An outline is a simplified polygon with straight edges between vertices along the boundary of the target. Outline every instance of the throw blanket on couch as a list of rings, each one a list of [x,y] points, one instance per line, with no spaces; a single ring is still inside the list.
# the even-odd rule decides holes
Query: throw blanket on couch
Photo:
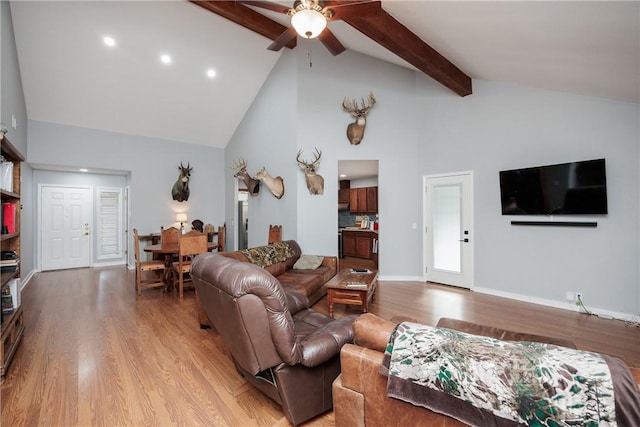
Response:
[[[243,250],[239,251],[248,258],[250,262],[263,268],[277,263],[286,261],[290,258],[294,256],[294,252],[287,242],[281,241],[282,242],[277,242],[267,245]]]
[[[545,426],[614,426],[617,422],[621,425],[640,425],[638,388],[626,367],[609,369],[608,362],[599,354],[539,343],[503,341],[464,333],[444,328],[438,328],[403,321],[393,332],[385,353],[381,373],[389,376],[387,392],[388,396],[400,399],[452,417],[469,424],[480,426],[511,426],[516,425]],[[621,412],[626,418],[616,420],[617,400],[613,390],[622,390],[620,398],[624,400]],[[623,378],[623,387],[614,386],[613,371],[625,373],[632,379]]]

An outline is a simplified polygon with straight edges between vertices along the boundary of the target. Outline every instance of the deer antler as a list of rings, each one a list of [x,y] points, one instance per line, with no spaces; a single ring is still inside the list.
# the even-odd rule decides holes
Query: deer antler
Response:
[[[301,162],[300,157],[302,153],[302,149],[299,149],[299,150],[296,157],[296,161],[300,164],[306,166],[304,167],[309,166],[307,162],[303,160]]]
[[[371,91],[368,98],[368,103],[361,97],[361,105],[353,98],[349,99],[345,97],[342,104],[343,110],[348,112],[355,117],[365,116],[368,112],[373,106],[376,102],[375,98],[372,91]]]
[[[314,156],[315,158],[312,163],[316,169],[322,155],[322,151],[318,150],[317,147],[313,147],[315,148]]]
[[[239,170],[245,168],[246,168],[246,160],[242,158],[238,158],[240,159],[235,160],[233,165],[231,169],[235,169]]]
[[[342,104],[343,110],[348,112],[355,116],[357,116],[356,112],[357,108],[357,106],[354,98],[350,99],[346,97],[345,97]]]
[[[314,168],[318,166],[317,165],[321,157],[322,153],[322,151],[317,149],[317,147],[313,147],[315,148],[314,156],[314,160],[310,163],[300,159],[301,153],[302,155],[302,150],[300,149],[297,154],[296,161],[300,164],[305,166],[306,167],[313,166]]]

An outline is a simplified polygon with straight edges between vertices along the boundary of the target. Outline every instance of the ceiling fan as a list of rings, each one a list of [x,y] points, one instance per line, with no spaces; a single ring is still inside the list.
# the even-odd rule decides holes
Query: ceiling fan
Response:
[[[380,14],[381,10],[381,1],[357,1],[345,3],[328,0],[295,0],[292,9],[271,1],[258,1],[240,0],[241,3],[262,8],[291,16],[291,26],[277,37],[267,49],[274,51],[280,50],[298,35],[309,39],[317,37],[333,55],[337,55],[344,51],[344,47],[327,26],[327,21],[356,18],[364,18]]]

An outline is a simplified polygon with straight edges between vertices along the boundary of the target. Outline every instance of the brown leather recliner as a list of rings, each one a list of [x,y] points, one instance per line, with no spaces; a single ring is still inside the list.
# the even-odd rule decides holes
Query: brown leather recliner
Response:
[[[340,350],[344,344],[353,341],[353,322],[357,316],[350,316],[336,320],[308,308],[308,300],[304,295],[293,291],[285,292],[276,278],[265,270],[255,265],[211,253],[199,255],[193,262],[191,269],[193,282],[205,312],[229,349],[237,369],[248,381],[282,406],[285,415],[290,422],[297,425],[332,408],[332,383],[340,372]]]

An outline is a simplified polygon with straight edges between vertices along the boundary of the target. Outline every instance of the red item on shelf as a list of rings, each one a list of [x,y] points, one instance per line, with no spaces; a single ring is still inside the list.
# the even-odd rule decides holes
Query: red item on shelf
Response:
[[[7,232],[10,234],[15,233],[15,213],[16,205],[12,203],[2,203],[2,222],[3,228],[7,226]]]

